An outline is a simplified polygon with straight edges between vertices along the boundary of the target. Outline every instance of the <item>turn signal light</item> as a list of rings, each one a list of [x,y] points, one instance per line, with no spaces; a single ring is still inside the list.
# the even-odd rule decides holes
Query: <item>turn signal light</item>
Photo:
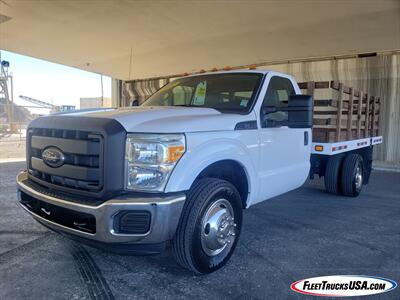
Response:
[[[316,145],[315,147],[315,151],[320,151],[318,152],[323,151],[323,146],[321,145]]]
[[[185,147],[183,146],[169,146],[167,151],[167,155],[166,162],[168,163],[172,163],[178,161],[185,151]]]

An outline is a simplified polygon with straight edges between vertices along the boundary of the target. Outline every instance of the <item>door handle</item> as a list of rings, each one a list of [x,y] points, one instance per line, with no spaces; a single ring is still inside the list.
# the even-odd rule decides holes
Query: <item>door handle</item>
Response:
[[[308,145],[309,141],[309,138],[308,131],[304,131],[304,145]]]

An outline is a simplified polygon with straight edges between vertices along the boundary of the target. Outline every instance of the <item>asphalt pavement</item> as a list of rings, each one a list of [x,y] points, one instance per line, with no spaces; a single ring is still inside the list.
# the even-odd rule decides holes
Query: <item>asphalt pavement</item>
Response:
[[[15,177],[18,171],[24,169],[25,163],[0,163],[0,299],[200,299],[305,299],[309,297],[290,291],[290,284],[300,279],[325,275],[358,274],[385,277],[400,283],[400,173],[373,171],[371,181],[358,198],[348,198],[330,195],[324,192],[322,180],[309,181],[299,189],[256,205],[245,211],[243,229],[237,248],[228,265],[213,274],[198,276],[186,271],[176,264],[170,250],[159,256],[125,256],[112,254],[75,243],[48,230],[33,220],[17,203]],[[369,296],[364,299],[400,299],[400,287],[392,291],[378,296]]]

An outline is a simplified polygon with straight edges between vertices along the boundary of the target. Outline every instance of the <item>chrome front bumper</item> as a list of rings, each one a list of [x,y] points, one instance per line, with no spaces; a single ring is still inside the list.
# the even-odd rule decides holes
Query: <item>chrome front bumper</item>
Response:
[[[109,200],[97,206],[94,206],[68,201],[41,193],[26,184],[28,179],[27,172],[25,171],[17,174],[18,196],[21,201],[21,192],[22,192],[36,199],[56,206],[72,210],[78,212],[90,214],[94,216],[96,221],[96,232],[93,234],[59,224],[42,217],[30,210],[25,205],[19,204],[36,220],[53,230],[66,233],[81,238],[103,243],[155,244],[161,243],[173,238],[179,221],[184,202],[186,198],[184,194],[164,197],[140,198],[136,198],[124,195]],[[126,234],[116,233],[113,227],[114,216],[121,210],[145,210],[151,213],[150,230],[144,234]]]

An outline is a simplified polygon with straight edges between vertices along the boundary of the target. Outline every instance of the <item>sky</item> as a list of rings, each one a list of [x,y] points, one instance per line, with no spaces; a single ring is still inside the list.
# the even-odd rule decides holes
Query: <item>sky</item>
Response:
[[[9,73],[13,73],[14,97],[15,103],[21,105],[35,105],[18,98],[22,95],[37,99],[57,105],[74,105],[79,109],[79,99],[82,97],[101,97],[101,75],[62,65],[26,56],[3,50],[0,50],[1,55],[1,59],[10,62]],[[103,96],[106,98],[111,98],[111,78],[107,76],[103,76]],[[44,113],[48,110],[42,109],[29,109],[35,113]]]

